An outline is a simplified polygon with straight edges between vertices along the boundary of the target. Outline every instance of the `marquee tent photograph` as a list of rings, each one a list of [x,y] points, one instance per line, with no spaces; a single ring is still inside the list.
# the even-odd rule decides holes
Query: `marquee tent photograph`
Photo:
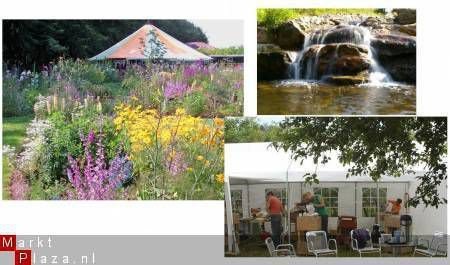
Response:
[[[422,256],[441,257],[447,255],[447,182],[446,177],[447,132],[446,118],[320,118],[228,118],[225,123],[225,256],[266,257],[292,256],[315,257],[329,256],[338,257],[401,257]],[[423,138],[426,134],[434,135],[429,140]],[[410,135],[409,139],[401,140],[404,135]],[[440,171],[431,164],[439,165]],[[370,129],[371,133],[361,133]],[[433,159],[430,154],[437,155]]]

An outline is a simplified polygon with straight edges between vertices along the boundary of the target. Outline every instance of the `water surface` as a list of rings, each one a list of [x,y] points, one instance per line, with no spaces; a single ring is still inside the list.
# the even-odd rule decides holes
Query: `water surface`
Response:
[[[257,111],[258,115],[356,115],[415,115],[416,111],[416,91],[415,86],[393,83],[341,86],[331,85],[313,81],[285,80],[286,81],[266,82],[259,82],[257,94]]]

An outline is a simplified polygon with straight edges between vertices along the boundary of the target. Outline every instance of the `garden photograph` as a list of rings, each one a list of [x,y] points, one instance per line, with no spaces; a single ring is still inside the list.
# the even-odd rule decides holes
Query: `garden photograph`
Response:
[[[3,20],[2,116],[3,120],[3,200],[223,200],[224,160],[224,116],[241,116],[243,112],[243,70],[242,21],[231,20]],[[223,36],[222,28],[229,28],[236,36]]]
[[[263,8],[257,10],[257,115],[416,115],[416,9],[311,9]]]

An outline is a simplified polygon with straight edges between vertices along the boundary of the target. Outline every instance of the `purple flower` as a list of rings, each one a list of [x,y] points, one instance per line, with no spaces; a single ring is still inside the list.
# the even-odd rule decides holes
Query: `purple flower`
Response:
[[[74,188],[76,192],[69,192],[68,197],[84,200],[109,200],[114,198],[116,189],[121,187],[124,181],[131,177],[131,162],[123,155],[117,155],[108,166],[101,135],[97,138],[97,142],[95,143],[96,138],[94,132],[90,131],[87,137],[81,137],[84,147],[84,156],[79,159],[80,163],[70,155],[68,156],[69,166],[67,169],[67,174],[70,182]],[[91,150],[94,143],[96,146],[95,158]]]
[[[187,164],[184,158],[184,156],[182,152],[176,152],[174,151],[173,155],[166,160],[166,167],[170,174],[173,176],[177,175],[185,171],[187,167]]]
[[[10,194],[12,200],[23,200],[27,199],[28,194],[29,190],[29,186],[26,180],[24,175],[18,170],[14,170],[12,173],[10,180],[10,184],[9,188]]]
[[[189,86],[181,81],[168,81],[165,86],[164,93],[164,97],[167,99],[171,99],[177,97],[183,96],[188,90]]]

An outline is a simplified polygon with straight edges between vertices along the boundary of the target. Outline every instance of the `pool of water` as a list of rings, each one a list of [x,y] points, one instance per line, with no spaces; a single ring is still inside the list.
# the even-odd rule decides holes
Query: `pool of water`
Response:
[[[258,115],[326,115],[414,115],[416,112],[416,86],[393,83],[341,86],[331,85],[312,81],[284,80],[286,81],[268,82],[258,82],[257,93],[257,111]]]

